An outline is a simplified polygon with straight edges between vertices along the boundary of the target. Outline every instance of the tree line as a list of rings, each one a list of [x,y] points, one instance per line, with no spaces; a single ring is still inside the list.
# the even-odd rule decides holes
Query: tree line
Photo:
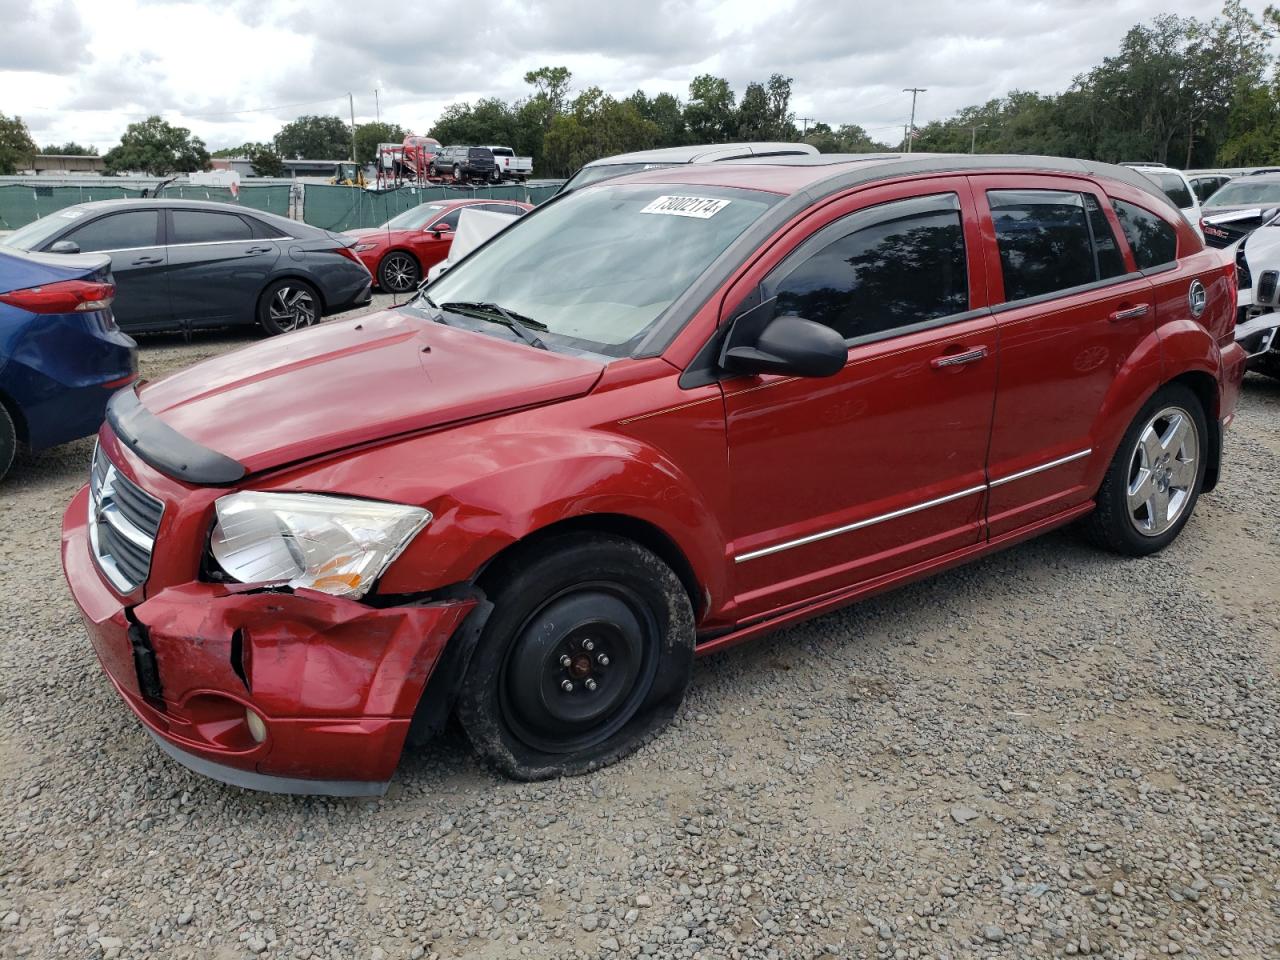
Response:
[[[706,74],[691,79],[685,99],[664,92],[651,96],[642,90],[619,99],[594,86],[574,91],[572,73],[564,66],[545,66],[524,74],[530,92],[512,102],[495,97],[450,105],[426,133],[444,144],[503,144],[532,157],[538,175],[564,176],[598,157],[652,148],[745,140],[807,141],[823,153],[893,151],[910,148],[919,151],[1047,154],[1111,161],[1159,161],[1186,168],[1280,164],[1280,74],[1268,46],[1280,31],[1280,10],[1271,6],[1257,19],[1237,0],[1228,0],[1219,15],[1207,19],[1163,15],[1129,29],[1116,51],[1057,95],[1017,90],[935,121],[887,141],[874,140],[859,124],[818,122],[798,129],[792,105],[792,78],[779,73],[746,85],[739,97],[726,79]],[[346,159],[352,154],[352,127],[338,116],[303,116],[283,126],[270,142],[247,143],[210,154],[202,139],[155,116],[128,126],[119,143],[103,156],[108,173],[139,170],[155,175],[204,169],[213,157],[246,156],[258,176],[283,176],[285,158]],[[0,116],[0,173],[11,173],[37,149],[21,119]],[[407,131],[393,123],[364,123],[353,131],[356,160],[371,162],[379,142],[401,142]],[[74,143],[44,148],[45,152],[91,152]]]

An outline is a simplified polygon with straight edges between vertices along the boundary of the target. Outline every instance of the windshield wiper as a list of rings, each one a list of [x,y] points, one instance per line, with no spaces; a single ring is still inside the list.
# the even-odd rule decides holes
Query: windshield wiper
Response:
[[[461,312],[502,325],[513,331],[524,341],[532,346],[545,350],[549,349],[543,341],[530,330],[545,331],[549,329],[545,324],[506,309],[495,303],[474,301],[455,301],[445,303],[439,308],[446,311]]]

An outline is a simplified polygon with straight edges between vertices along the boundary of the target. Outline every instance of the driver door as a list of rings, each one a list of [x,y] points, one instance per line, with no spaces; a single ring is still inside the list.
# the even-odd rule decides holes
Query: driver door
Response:
[[[860,192],[821,211],[768,272],[749,272],[725,303],[739,303],[755,290],[763,303],[776,296],[775,315],[796,315],[831,326],[845,337],[849,356],[842,372],[823,380],[775,374],[723,380],[732,496],[732,535],[738,620],[749,619],[917,565],[978,542],[984,517],[986,458],[996,386],[996,325],[987,308],[980,238],[970,190],[964,178],[941,178]]]

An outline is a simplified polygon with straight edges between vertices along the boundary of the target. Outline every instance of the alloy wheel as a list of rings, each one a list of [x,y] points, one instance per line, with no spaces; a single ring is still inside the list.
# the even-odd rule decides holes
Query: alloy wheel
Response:
[[[309,291],[304,288],[285,285],[279,288],[273,296],[269,308],[269,317],[283,331],[291,331],[315,324],[317,320],[317,312],[315,300]]]
[[[409,291],[416,285],[417,273],[417,267],[407,254],[395,253],[388,257],[384,263],[382,271],[382,282],[392,292],[400,293]]]
[[[1129,515],[1134,528],[1143,535],[1153,537],[1161,535],[1176,523],[1191,500],[1197,479],[1199,446],[1198,434],[1193,417],[1181,407],[1169,406],[1156,412],[1141,432],[1131,457],[1126,495]]]

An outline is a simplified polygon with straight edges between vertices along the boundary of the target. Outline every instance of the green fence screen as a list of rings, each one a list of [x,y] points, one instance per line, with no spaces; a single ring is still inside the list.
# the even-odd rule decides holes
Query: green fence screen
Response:
[[[81,186],[47,186],[38,184],[0,184],[0,230],[12,230],[71,205],[100,200],[137,198],[143,196],[143,188],[112,185],[98,182]],[[241,186],[238,199],[226,188],[171,184],[162,191],[164,197],[230,202],[284,216],[289,216],[290,185]]]
[[[307,184],[305,188],[302,220],[309,224],[333,231],[379,226],[400,213],[425,202],[462,199],[501,199],[539,204],[559,190],[559,185],[528,187],[521,184],[469,187],[444,186],[424,188],[403,187],[386,191],[374,191],[353,187]]]

